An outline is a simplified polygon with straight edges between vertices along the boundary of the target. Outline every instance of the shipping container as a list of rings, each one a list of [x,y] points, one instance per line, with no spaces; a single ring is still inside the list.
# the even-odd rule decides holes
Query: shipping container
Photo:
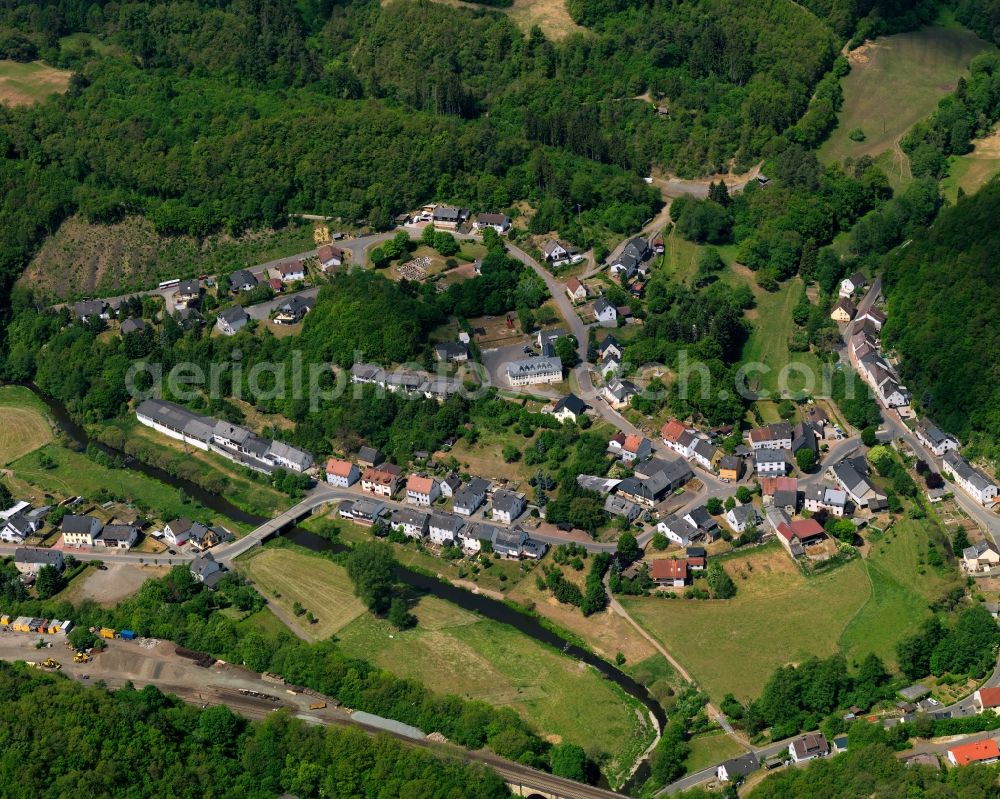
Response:
[[[107,639],[115,639],[115,630],[108,628],[101,628],[99,632],[100,637]]]
[[[120,637],[125,640],[133,640],[137,637],[134,631],[123,629],[120,634]]]

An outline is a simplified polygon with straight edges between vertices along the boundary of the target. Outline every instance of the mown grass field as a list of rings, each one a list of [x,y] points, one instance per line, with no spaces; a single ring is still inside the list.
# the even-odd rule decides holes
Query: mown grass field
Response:
[[[239,570],[255,583],[268,602],[276,604],[309,639],[323,640],[338,632],[366,611],[364,606],[353,592],[353,586],[344,568],[326,559],[287,548],[265,548],[254,552],[239,562]],[[293,610],[295,601],[313,613],[317,621],[311,624],[304,615],[296,616]]]
[[[69,85],[70,72],[54,68],[37,61],[25,63],[8,60],[0,60],[0,103],[13,106],[28,105],[42,100],[53,94],[61,94],[66,91]]]
[[[48,444],[14,461],[10,466],[18,478],[51,494],[66,497],[80,495],[90,498],[95,497],[104,488],[114,496],[149,511],[164,522],[180,516],[211,520],[219,517],[193,500],[185,501],[179,490],[129,469],[110,469],[89,459],[84,455],[53,444]],[[43,453],[55,463],[52,468],[44,468],[39,461]],[[219,518],[232,530],[245,529],[231,520]]]
[[[653,733],[644,710],[591,668],[537,643],[508,626],[486,620],[435,597],[423,597],[413,610],[420,621],[415,629],[401,632],[366,613],[338,633],[341,648],[395,673],[420,680],[433,690],[514,708],[552,741],[563,740],[578,744],[605,761],[605,771],[613,785],[619,782],[634,759],[651,742]]]
[[[511,19],[523,32],[528,33],[536,24],[549,39],[560,40],[571,34],[587,34],[587,30],[574,22],[566,9],[564,0],[514,0],[509,8],[494,8],[482,4],[460,0],[434,0],[451,6],[481,11],[488,10],[507,14]],[[382,0],[383,5],[390,0]]]
[[[28,389],[18,386],[1,386],[0,391],[0,464],[7,464],[53,440],[52,428],[45,414],[45,407]]]
[[[683,601],[652,598],[622,598],[622,602],[637,621],[666,646],[717,701],[728,691],[743,699],[756,697],[775,666],[798,662],[811,655],[824,656],[840,651],[854,664],[873,651],[888,664],[895,664],[895,644],[914,631],[929,614],[928,602],[939,597],[959,579],[947,566],[939,570],[925,565],[930,521],[904,519],[890,532],[872,542],[864,559],[859,558],[829,572],[804,576],[777,543],[726,559],[726,568],[738,586],[738,595],[731,601]]]
[[[745,342],[742,354],[743,363],[760,365],[760,371],[748,372],[748,382],[751,388],[781,396],[812,387],[814,393],[822,384],[820,360],[812,352],[790,352],[788,344],[796,328],[792,316],[792,311],[803,291],[803,282],[798,276],[779,285],[778,291],[766,292],[751,283],[756,299],[756,307],[747,314],[753,325],[753,331]]]
[[[973,151],[963,156],[951,157],[949,161],[948,173],[941,183],[942,190],[947,200],[955,203],[959,189],[968,195],[974,193],[1000,172],[1000,129],[986,137],[973,142]]]
[[[921,30],[880,38],[852,52],[850,56],[851,73],[843,79],[844,103],[838,118],[838,126],[819,150],[819,157],[824,164],[865,155],[876,156],[888,150],[894,151],[888,166],[901,174],[908,172],[905,156],[895,147],[898,141],[912,125],[932,112],[940,99],[952,91],[973,57],[990,46],[971,32],[958,26],[931,26]],[[859,127],[866,136],[865,141],[853,142],[847,134]]]
[[[719,732],[697,736],[689,740],[690,753],[685,761],[686,773],[694,773],[726,759],[734,758],[746,753],[745,749],[723,732]]]

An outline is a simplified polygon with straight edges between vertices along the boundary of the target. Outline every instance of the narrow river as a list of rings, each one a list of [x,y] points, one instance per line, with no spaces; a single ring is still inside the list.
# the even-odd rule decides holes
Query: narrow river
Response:
[[[501,602],[399,566],[396,574],[399,580],[420,592],[430,594],[475,612],[486,618],[509,625],[539,642],[556,649],[591,666],[645,706],[662,730],[667,721],[665,711],[642,685],[607,661],[576,645],[541,624],[535,617],[516,611]],[[94,445],[107,454],[123,460],[126,467],[159,481],[185,491],[190,497],[209,509],[239,522],[256,526],[266,522],[265,518],[243,511],[221,495],[208,491],[189,480],[175,476],[158,467],[147,464],[99,442],[91,440],[83,427],[71,418],[65,407],[32,384],[24,384],[44,403],[60,429],[83,446]],[[281,533],[290,541],[312,551],[338,552],[347,549],[344,545],[327,539],[300,527],[291,527]],[[622,790],[626,793],[640,785],[649,775],[648,762],[644,761]]]

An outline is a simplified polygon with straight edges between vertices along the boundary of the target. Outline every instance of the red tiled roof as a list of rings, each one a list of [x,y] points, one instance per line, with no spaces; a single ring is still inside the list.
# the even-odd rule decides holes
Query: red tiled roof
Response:
[[[373,467],[369,467],[364,472],[362,476],[362,481],[386,485],[390,485],[396,476],[388,471]]]
[[[574,276],[569,279],[566,284],[566,287],[570,292],[575,294],[582,286],[581,282]]]
[[[973,762],[1000,758],[1000,748],[995,740],[991,739],[980,740],[954,747],[949,750],[958,765],[966,765]]]
[[[340,477],[348,477],[354,465],[348,461],[331,458],[327,461],[325,473]]]
[[[653,561],[650,571],[651,576],[655,580],[667,580],[686,579],[688,570],[688,562],[685,560],[663,559],[658,559]]]
[[[981,702],[984,708],[991,708],[1000,707],[1000,687],[980,688],[979,693]]]
[[[824,530],[815,519],[800,519],[788,523],[782,522],[778,527],[777,532],[789,542],[794,536],[801,542],[824,534]]]
[[[424,477],[417,475],[411,475],[407,481],[407,491],[422,494],[429,495],[432,490],[434,482],[432,478]]]
[[[637,453],[641,445],[643,440],[642,436],[636,435],[630,435],[625,438],[622,448],[632,453]]]
[[[678,439],[685,431],[684,425],[676,419],[672,419],[661,427],[661,435],[664,440],[669,442],[676,443]]]
[[[772,496],[779,491],[797,491],[797,478],[791,477],[766,477],[761,479],[762,492],[764,496]]]
[[[704,568],[706,564],[706,559],[703,557],[689,557],[686,562],[690,568]]]

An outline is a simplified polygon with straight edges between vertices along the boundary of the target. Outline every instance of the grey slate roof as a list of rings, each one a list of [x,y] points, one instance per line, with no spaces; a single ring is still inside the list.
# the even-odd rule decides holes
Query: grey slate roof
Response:
[[[91,531],[94,518],[90,516],[68,515],[63,518],[61,525],[62,532],[75,533],[88,533]],[[100,529],[99,523],[96,529]]]

